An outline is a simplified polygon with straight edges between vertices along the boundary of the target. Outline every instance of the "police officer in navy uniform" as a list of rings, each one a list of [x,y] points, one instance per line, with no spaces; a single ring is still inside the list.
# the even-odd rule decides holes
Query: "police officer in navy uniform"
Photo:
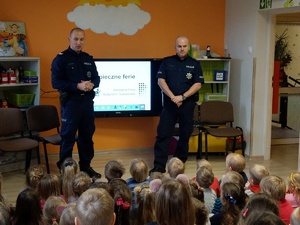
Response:
[[[187,55],[190,48],[190,46],[188,38],[184,36],[179,36],[176,40],[175,45],[176,55],[170,56],[163,59],[157,75],[158,80],[158,84],[163,92],[164,105],[160,116],[160,120],[157,129],[157,135],[154,150],[154,168],[149,172],[159,172],[164,173],[167,160],[168,160],[168,146],[176,123],[178,120],[180,135],[174,155],[185,163],[188,157],[189,139],[193,130],[193,118],[195,103],[197,100],[197,94],[201,86],[204,81],[201,67],[198,61]]]
[[[94,171],[90,164],[94,156],[94,144],[92,138],[95,130],[93,101],[95,94],[93,89],[99,87],[100,79],[92,56],[82,51],[85,40],[85,34],[83,30],[79,28],[75,28],[70,31],[69,40],[70,44],[68,49],[58,54],[54,59],[51,66],[52,76],[52,86],[60,92],[62,126],[61,131],[60,158],[56,165],[60,168],[64,160],[69,157],[72,157],[72,152],[75,141],[76,132],[78,132],[78,149],[80,170],[85,172],[91,177],[101,178],[101,174]]]

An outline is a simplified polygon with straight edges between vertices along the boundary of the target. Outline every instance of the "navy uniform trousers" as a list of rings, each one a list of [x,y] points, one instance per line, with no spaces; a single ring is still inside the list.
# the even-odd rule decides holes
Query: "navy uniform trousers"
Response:
[[[61,136],[60,161],[57,163],[62,163],[65,159],[72,156],[72,151],[75,141],[75,137],[78,127],[78,134],[79,138],[78,143],[79,164],[81,170],[85,170],[89,169],[91,161],[94,157],[93,142],[92,137],[94,133],[95,129],[94,121],[93,100],[90,96],[82,95],[77,96],[71,96],[67,101],[61,108],[61,115],[62,123]]]
[[[189,138],[193,131],[193,117],[195,104],[195,100],[188,99],[182,102],[184,103],[178,108],[176,104],[171,103],[164,107],[160,115],[160,120],[157,129],[157,135],[155,144],[154,149],[155,160],[154,161],[154,167],[157,167],[161,169],[165,169],[166,163],[168,159],[168,149],[169,143],[177,120],[179,124],[179,130],[180,134],[176,149],[173,157],[177,157],[185,163],[188,157],[189,143]]]

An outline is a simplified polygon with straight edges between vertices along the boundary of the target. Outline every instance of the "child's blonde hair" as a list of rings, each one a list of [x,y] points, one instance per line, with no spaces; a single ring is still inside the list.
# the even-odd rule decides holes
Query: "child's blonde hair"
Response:
[[[125,172],[125,167],[122,161],[118,160],[110,160],[105,166],[105,178],[109,181],[115,178],[122,178]]]
[[[29,168],[26,172],[26,177],[25,181],[28,188],[29,187],[33,189],[36,189],[38,183],[44,175],[45,173],[45,167],[43,165],[39,164],[40,165],[35,165]]]
[[[221,184],[220,184],[221,186],[226,183],[234,183],[238,185],[240,187],[244,187],[244,180],[242,176],[242,175],[235,171],[229,171],[227,172],[223,175],[221,180]]]
[[[61,215],[59,225],[75,225],[75,221],[74,221],[76,214],[75,215],[76,211],[76,203],[69,203],[67,207],[63,210]]]
[[[246,164],[245,158],[241,154],[235,153],[231,153],[226,156],[226,167],[227,171],[230,170],[232,170],[238,172],[243,172],[245,168]]]
[[[290,174],[288,178],[287,185],[289,192],[294,194],[299,200],[300,198],[300,173],[298,172],[294,172],[290,173]]]
[[[88,189],[90,184],[92,183],[92,179],[90,178],[88,174],[82,171],[75,175],[73,182],[73,190],[75,197],[79,197],[82,193]]]
[[[54,174],[47,174],[43,176],[37,186],[37,192],[40,198],[44,200],[46,200],[51,196],[60,196],[60,180],[58,176]]]
[[[185,171],[185,165],[180,159],[176,157],[172,157],[167,164],[167,169],[169,174],[171,178],[176,178],[178,174],[183,174]]]
[[[205,167],[201,167],[197,170],[196,175],[196,180],[201,187],[205,188],[209,188],[209,186],[213,183],[214,179],[214,175],[212,171]]]
[[[281,177],[273,175],[270,175],[263,178],[260,183],[260,189],[262,193],[264,193],[268,194],[278,201],[282,201],[285,200],[286,189],[286,185],[284,180]]]
[[[92,188],[94,189],[89,189],[82,194],[77,201],[76,206],[76,211],[75,224],[80,225],[91,225],[89,224],[98,225],[107,225],[114,224],[115,217],[114,214],[114,203],[113,198],[109,195],[107,191],[101,188]]]
[[[197,160],[197,168],[196,166],[197,171],[200,167],[205,167],[211,171],[213,170],[211,163],[207,160],[205,159],[201,159]]]
[[[59,215],[57,210],[57,206],[67,206],[67,204],[63,198],[58,196],[51,196],[46,200],[45,205],[43,210],[43,214],[44,224],[47,225],[58,225],[60,222],[60,215]]]
[[[155,193],[152,192],[149,187],[149,184],[143,184],[140,186],[135,188],[134,191],[136,192],[137,198],[137,202],[138,204],[136,222],[135,220],[133,224],[139,225],[142,224],[147,224],[156,221],[155,216]]]
[[[139,183],[143,182],[148,176],[148,170],[149,170],[148,166],[145,162],[145,161],[139,158],[137,159],[133,159],[130,164],[130,173],[133,179],[134,180]]]
[[[299,225],[300,223],[300,209],[298,206],[296,209],[295,208],[291,214],[290,221],[290,225]]]
[[[62,175],[61,173],[62,187],[62,192],[66,200],[68,201],[69,198],[75,195],[73,191],[73,183],[74,177],[79,171],[79,166],[77,161],[71,158],[66,158],[64,162],[62,164],[61,169]]]
[[[66,158],[62,164],[61,169],[61,173],[63,176],[67,173],[73,172],[74,174],[78,173],[79,169],[79,165],[77,161],[75,159],[68,157],[70,158]]]
[[[250,180],[251,178],[253,181],[253,183],[259,185],[262,178],[269,175],[269,171],[267,170],[265,166],[259,164],[256,164],[252,165],[249,169]]]

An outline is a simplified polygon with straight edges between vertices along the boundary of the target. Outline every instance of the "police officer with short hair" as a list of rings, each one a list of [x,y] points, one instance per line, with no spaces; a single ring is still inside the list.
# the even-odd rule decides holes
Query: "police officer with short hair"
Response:
[[[201,66],[199,62],[188,55],[188,53],[190,46],[188,38],[184,36],[179,36],[176,40],[175,45],[176,55],[170,56],[163,59],[157,75],[158,80],[158,84],[163,92],[164,105],[160,116],[160,120],[157,129],[157,135],[154,150],[154,168],[149,172],[159,172],[164,173],[167,160],[168,160],[168,146],[177,120],[179,124],[179,138],[174,155],[184,162],[186,162],[188,155],[189,139],[193,130],[193,115],[198,92],[204,82]]]
[[[92,138],[95,130],[93,101],[95,94],[93,89],[99,87],[100,79],[92,56],[82,51],[85,40],[85,34],[83,30],[79,28],[75,28],[70,31],[69,40],[70,44],[68,49],[58,54],[54,59],[51,66],[52,78],[52,86],[60,92],[62,129],[61,127],[60,159],[57,163],[58,168],[60,168],[65,159],[72,156],[72,152],[75,141],[76,132],[78,132],[78,149],[80,170],[85,172],[91,177],[100,178],[102,175],[93,170],[90,164],[94,156],[94,144]]]

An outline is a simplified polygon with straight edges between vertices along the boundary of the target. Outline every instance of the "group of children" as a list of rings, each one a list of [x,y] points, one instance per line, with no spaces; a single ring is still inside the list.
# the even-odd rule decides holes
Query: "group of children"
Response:
[[[14,207],[7,204],[2,194],[3,179],[0,173],[0,224],[25,225],[120,225],[209,225],[229,225],[233,224],[248,225],[262,224],[279,225],[283,224],[300,225],[300,172],[293,172],[288,177],[287,182],[279,176],[271,175],[265,166],[256,164],[249,167],[249,178],[245,172],[245,159],[241,154],[231,153],[226,156],[226,171],[220,180],[214,176],[213,169],[209,161],[202,159],[197,161],[197,169],[194,177],[190,178],[185,174],[185,164],[176,157],[171,158],[167,165],[167,173],[153,172],[148,177],[149,169],[144,160],[138,158],[132,160],[129,169],[131,177],[126,180],[122,178],[126,170],[122,161],[114,160],[107,162],[104,173],[106,181],[93,180],[85,173],[79,171],[78,162],[71,158],[66,159],[62,165],[60,176],[45,173],[44,165],[36,165],[30,168],[26,174],[25,186],[19,194]]]

